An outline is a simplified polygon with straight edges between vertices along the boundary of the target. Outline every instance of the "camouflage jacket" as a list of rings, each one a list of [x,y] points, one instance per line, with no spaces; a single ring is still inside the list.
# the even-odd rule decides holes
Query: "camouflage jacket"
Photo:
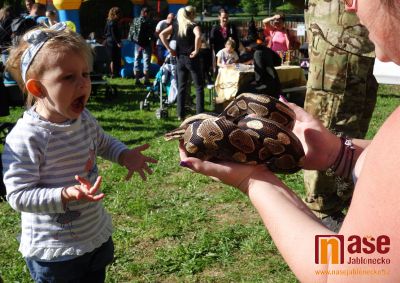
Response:
[[[374,44],[368,39],[368,31],[364,26],[360,24],[357,14],[345,12],[343,0],[309,0],[306,12],[306,24],[308,28],[308,35],[311,37],[321,35],[327,42],[336,47],[351,53],[363,56],[374,57]],[[309,40],[311,43],[311,38]]]

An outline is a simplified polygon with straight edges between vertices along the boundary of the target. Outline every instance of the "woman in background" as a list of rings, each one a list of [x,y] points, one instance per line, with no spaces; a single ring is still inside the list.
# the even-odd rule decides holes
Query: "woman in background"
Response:
[[[111,60],[110,65],[110,75],[113,79],[113,77],[119,77],[121,65],[121,34],[118,25],[120,19],[122,14],[120,7],[112,7],[109,11],[107,20],[104,32],[106,40],[105,39],[105,44],[108,53]]]
[[[277,14],[271,17],[266,18],[262,21],[265,27],[264,34],[269,47],[274,51],[279,53],[280,52],[285,52],[289,50],[290,42],[288,33],[285,27],[284,22],[285,18],[283,14]]]
[[[199,53],[201,46],[201,32],[200,27],[194,20],[196,13],[194,6],[186,6],[178,10],[177,17],[177,22],[162,31],[159,36],[164,45],[173,56],[177,56],[178,97],[177,100],[177,110],[178,120],[183,120],[186,114],[185,109],[185,100],[187,95],[189,74],[190,73],[196,88],[196,113],[198,114],[204,112],[204,98],[203,79]],[[173,33],[176,40],[176,50],[173,50],[170,46],[167,39]]]

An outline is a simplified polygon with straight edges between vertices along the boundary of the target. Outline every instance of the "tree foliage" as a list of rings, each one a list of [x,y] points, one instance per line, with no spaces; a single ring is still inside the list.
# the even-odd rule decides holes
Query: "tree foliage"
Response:
[[[260,11],[264,11],[265,9],[266,1],[264,0],[240,0],[240,5],[246,13],[255,16],[257,16]]]

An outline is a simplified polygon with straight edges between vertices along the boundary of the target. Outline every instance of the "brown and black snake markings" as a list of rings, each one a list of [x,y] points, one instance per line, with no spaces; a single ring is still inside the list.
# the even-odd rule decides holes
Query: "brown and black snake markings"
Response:
[[[292,131],[295,121],[295,113],[285,104],[270,96],[250,93],[243,93],[228,105],[221,114],[199,114],[186,119],[179,128],[165,134],[165,140],[183,139],[187,154],[204,160],[214,159],[251,164],[266,164],[270,170],[276,173],[294,173],[301,169],[305,154],[301,143]]]

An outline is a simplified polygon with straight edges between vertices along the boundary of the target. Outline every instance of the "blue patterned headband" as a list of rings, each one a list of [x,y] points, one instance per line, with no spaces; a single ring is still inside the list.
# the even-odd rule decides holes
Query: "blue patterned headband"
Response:
[[[29,43],[29,47],[23,52],[21,59],[21,68],[22,78],[25,83],[26,81],[26,75],[27,71],[31,64],[34,58],[43,46],[52,36],[44,30],[38,29],[26,33],[23,37],[23,41],[24,40]],[[66,27],[66,23],[58,23],[50,27],[51,30],[58,31],[63,31]]]

